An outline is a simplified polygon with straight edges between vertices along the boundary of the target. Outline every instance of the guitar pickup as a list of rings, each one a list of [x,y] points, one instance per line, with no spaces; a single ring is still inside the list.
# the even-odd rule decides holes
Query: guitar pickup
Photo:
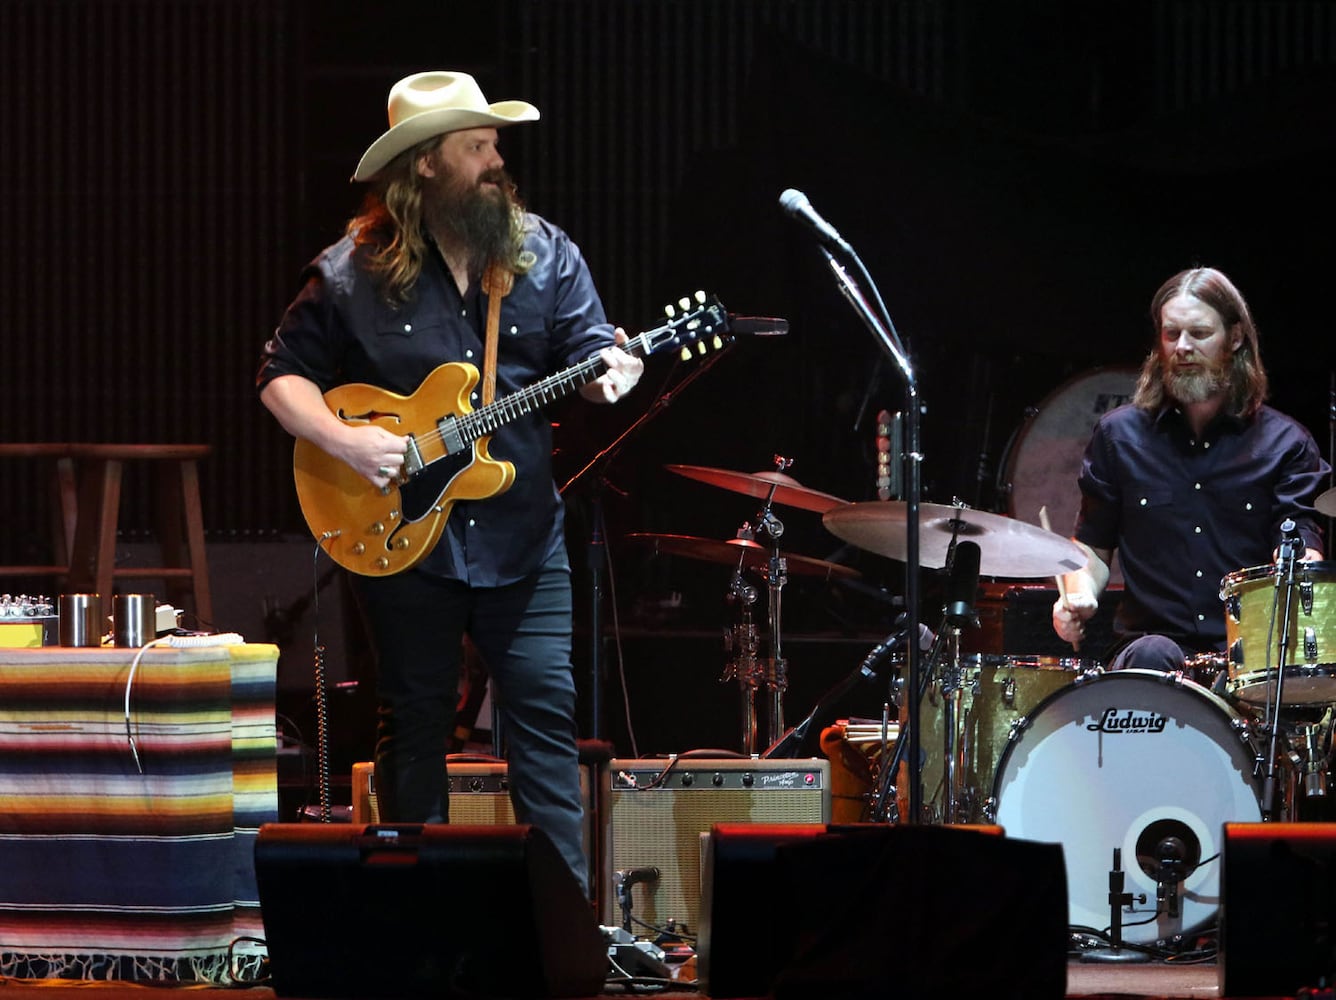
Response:
[[[438,429],[446,455],[453,455],[465,449],[465,442],[460,432],[459,424],[454,414],[441,418],[438,424]]]
[[[405,452],[405,458],[402,470],[402,477],[408,478],[418,474],[423,469],[424,465],[415,437],[411,435]]]

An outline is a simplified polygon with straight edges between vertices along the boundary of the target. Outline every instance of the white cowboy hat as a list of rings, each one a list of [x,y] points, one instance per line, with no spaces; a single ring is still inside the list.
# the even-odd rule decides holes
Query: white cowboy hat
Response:
[[[430,71],[412,75],[397,82],[391,89],[388,101],[389,129],[369,147],[360,160],[352,179],[357,182],[369,180],[398,154],[431,137],[467,128],[496,127],[538,120],[539,110],[526,102],[514,100],[488,104],[473,76],[462,72]]]

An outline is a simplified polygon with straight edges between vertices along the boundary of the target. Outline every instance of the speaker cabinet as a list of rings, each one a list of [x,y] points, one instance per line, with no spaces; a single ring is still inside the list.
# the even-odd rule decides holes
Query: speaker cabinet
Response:
[[[1006,839],[998,827],[894,826],[863,824],[811,829],[793,825],[718,824],[709,833],[699,959],[699,989],[714,998],[770,996],[782,1000],[817,997],[980,996],[1011,1000],[1062,1000],[1066,990],[1067,903],[1061,846]],[[767,914],[768,933],[757,933],[756,914]]]
[[[1292,996],[1331,981],[1336,971],[1336,823],[1225,823],[1224,827],[1220,951],[1217,962],[1222,997]]]
[[[590,903],[551,841],[535,827],[521,826],[267,824],[260,829],[255,850],[256,876],[275,993],[280,997],[359,998],[442,997],[591,997],[602,991],[607,971],[607,949]]]
[[[743,758],[679,759],[613,759],[608,766],[601,791],[605,852],[603,886],[604,924],[623,926],[623,915],[618,896],[628,873],[635,872],[628,890],[632,916],[658,928],[671,922],[695,934],[700,922],[701,876],[701,837],[716,823],[748,823],[825,824],[830,818],[829,761],[824,759],[759,760]],[[766,933],[774,914],[758,911],[754,916],[757,933]]]

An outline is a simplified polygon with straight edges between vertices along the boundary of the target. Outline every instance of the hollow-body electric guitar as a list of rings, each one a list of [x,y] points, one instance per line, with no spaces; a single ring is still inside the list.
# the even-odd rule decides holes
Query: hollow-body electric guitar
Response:
[[[480,375],[472,364],[452,362],[436,367],[409,397],[357,382],[338,386],[325,393],[324,400],[332,412],[347,424],[378,424],[393,433],[410,437],[400,476],[379,489],[345,463],[300,438],[294,449],[294,477],[300,506],[309,529],[337,564],[363,576],[385,576],[408,570],[437,544],[455,501],[485,499],[507,490],[516,479],[513,463],[491,459],[487,449],[492,435],[505,425],[563,397],[600,377],[608,368],[599,354],[474,411],[468,401]],[[727,314],[718,301],[698,292],[694,299],[681,299],[679,311],[669,306],[667,323],[631,338],[621,349],[639,358],[670,348],[719,346],[727,330]]]

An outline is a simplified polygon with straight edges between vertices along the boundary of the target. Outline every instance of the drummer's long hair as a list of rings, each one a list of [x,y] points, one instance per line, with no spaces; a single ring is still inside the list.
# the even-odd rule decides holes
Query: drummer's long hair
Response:
[[[1143,364],[1133,401],[1137,407],[1151,412],[1158,411],[1165,401],[1163,353],[1159,343],[1162,308],[1179,294],[1191,296],[1214,309],[1220,316],[1228,332],[1237,326],[1242,334],[1242,340],[1232,359],[1224,411],[1235,417],[1250,417],[1258,411],[1269,394],[1268,379],[1260,354],[1258,335],[1248,305],[1239,291],[1225,274],[1213,268],[1199,267],[1180,272],[1166,281],[1151,300],[1150,314],[1157,343]]]

